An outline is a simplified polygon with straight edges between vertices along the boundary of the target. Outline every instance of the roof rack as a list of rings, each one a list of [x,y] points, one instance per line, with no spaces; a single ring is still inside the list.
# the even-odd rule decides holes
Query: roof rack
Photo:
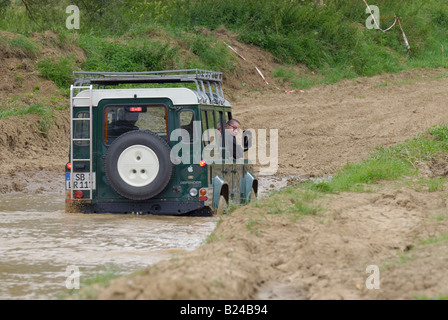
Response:
[[[185,69],[181,70],[169,70],[159,71],[137,72],[95,72],[73,71],[73,82],[74,86],[84,86],[97,85],[97,87],[116,86],[122,84],[168,83],[173,83],[192,82],[196,84],[199,101],[205,103],[223,105],[225,102],[221,85],[222,79],[222,73],[214,71],[197,69]]]

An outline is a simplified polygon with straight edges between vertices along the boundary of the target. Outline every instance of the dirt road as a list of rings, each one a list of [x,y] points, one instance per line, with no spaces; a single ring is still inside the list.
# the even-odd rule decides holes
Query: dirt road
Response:
[[[446,194],[442,191],[430,193],[392,185],[378,185],[377,193],[332,195],[320,200],[326,209],[322,214],[293,221],[287,216],[269,215],[256,207],[244,207],[223,218],[216,230],[210,243],[193,252],[177,255],[171,260],[149,267],[136,277],[119,279],[98,294],[101,299],[127,298],[177,299],[408,299],[420,296],[437,297],[448,294],[446,259],[447,240],[425,245],[429,239],[446,239],[448,223]],[[240,119],[246,129],[279,129],[279,164],[277,177],[292,175],[318,176],[331,175],[348,162],[363,160],[377,146],[388,146],[412,137],[434,125],[446,123],[448,118],[448,78],[446,69],[434,70],[420,70],[346,81],[333,85],[315,87],[302,93],[287,94],[268,87],[255,75],[254,80],[262,91],[232,91],[229,96],[234,108],[234,117]],[[54,115],[55,125],[44,134],[38,130],[40,118],[34,115],[0,119],[0,193],[16,192],[33,193],[64,190],[63,174],[68,152],[69,112],[66,108]],[[20,61],[5,55],[5,63],[0,68],[5,78],[0,80],[0,103],[21,93],[25,99],[27,87],[32,91],[37,81],[50,95],[57,89],[50,83],[26,74],[24,85],[18,86],[13,78],[7,77]],[[368,275],[365,268],[371,264],[380,268],[381,289],[368,289],[365,284]]]
[[[388,146],[411,137],[422,132],[433,125],[444,123],[448,120],[448,89],[447,70],[440,69],[435,71],[419,70],[392,75],[379,76],[346,81],[333,85],[315,87],[302,93],[284,94],[254,92],[244,95],[234,103],[235,117],[240,118],[246,128],[279,129],[279,174],[299,174],[319,176],[333,173],[348,162],[355,162],[362,159],[377,146]]]
[[[448,231],[447,200],[443,191],[429,193],[389,184],[377,184],[377,192],[364,194],[346,193],[328,196],[319,201],[326,210],[322,214],[293,221],[286,216],[268,214],[259,206],[244,207],[223,218],[216,230],[211,242],[197,250],[147,268],[139,276],[117,279],[105,290],[100,291],[99,299],[412,299],[418,297],[437,298],[448,294],[446,259],[447,241],[436,241],[431,245],[430,239],[445,239]],[[302,174],[315,176],[333,173],[346,163],[364,159],[375,146],[390,145],[411,137],[434,125],[446,122],[448,117],[446,88],[448,84],[445,70],[428,71],[418,70],[401,74],[348,81],[334,85],[315,88],[299,94],[250,93],[242,95],[235,103],[235,116],[241,119],[246,127],[279,129],[279,174]],[[366,284],[369,274],[365,270],[372,265],[378,268],[380,289],[369,289]]]

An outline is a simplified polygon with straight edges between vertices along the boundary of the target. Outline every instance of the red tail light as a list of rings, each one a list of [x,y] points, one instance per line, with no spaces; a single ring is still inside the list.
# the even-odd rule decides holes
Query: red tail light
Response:
[[[72,166],[71,163],[67,163],[66,168],[67,166],[68,171],[69,169],[70,171]]]
[[[71,191],[67,192],[66,197],[66,203],[68,203],[72,202],[71,197],[71,192],[69,192]]]
[[[84,198],[83,197],[83,192],[81,190],[77,190],[75,193],[75,197],[78,199]]]

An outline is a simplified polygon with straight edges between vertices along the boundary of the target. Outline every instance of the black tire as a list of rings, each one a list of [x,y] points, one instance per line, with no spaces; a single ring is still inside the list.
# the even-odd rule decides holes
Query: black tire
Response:
[[[164,190],[171,180],[173,173],[173,165],[170,159],[170,148],[167,142],[152,132],[148,131],[130,131],[119,136],[110,146],[106,154],[105,161],[105,169],[106,177],[110,185],[117,193],[126,198],[133,200],[146,200],[152,198]]]
[[[226,198],[221,194],[218,201],[218,207],[214,210],[213,215],[216,216],[220,216],[224,214],[226,209],[228,206],[228,204]]]
[[[251,193],[249,201],[250,202],[257,200],[257,195],[255,191],[254,187],[252,187]]]

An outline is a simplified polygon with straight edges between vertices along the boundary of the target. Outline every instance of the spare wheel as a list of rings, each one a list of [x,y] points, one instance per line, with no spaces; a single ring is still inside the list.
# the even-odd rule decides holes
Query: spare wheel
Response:
[[[105,161],[105,171],[108,182],[117,193],[126,198],[134,200],[144,200],[152,198],[164,190],[170,181],[173,173],[173,165],[170,159],[170,148],[167,142],[154,133],[149,131],[130,131],[117,138],[110,146],[106,154]]]

